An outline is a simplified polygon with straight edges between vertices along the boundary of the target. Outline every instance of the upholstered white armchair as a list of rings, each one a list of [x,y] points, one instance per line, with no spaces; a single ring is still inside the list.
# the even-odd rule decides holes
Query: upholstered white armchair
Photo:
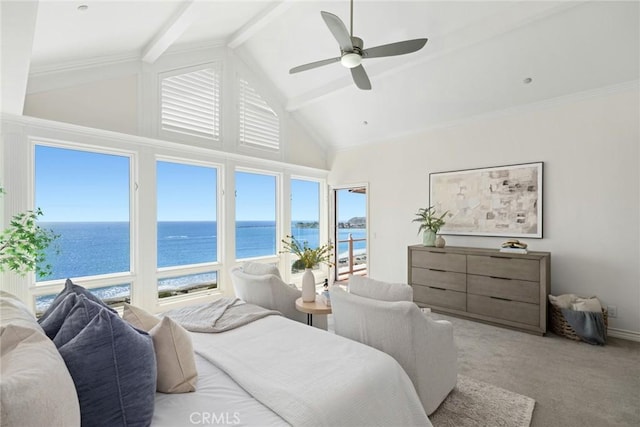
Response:
[[[260,306],[267,309],[279,311],[284,317],[307,324],[307,314],[298,311],[295,306],[295,301],[302,295],[301,290],[283,281],[277,268],[271,265],[259,263],[247,262],[241,267],[237,267],[231,270],[231,276],[236,296],[246,302]],[[327,315],[313,315],[313,326],[327,330]]]
[[[442,320],[434,320],[423,312],[414,302],[405,299],[408,295],[412,295],[409,285],[394,285],[358,278],[355,283],[350,279],[350,293],[334,285],[330,291],[335,333],[378,349],[394,357],[404,369],[413,382],[427,415],[433,413],[457,383],[457,350],[454,343],[452,323]],[[363,289],[369,296],[375,295],[381,298],[377,299],[354,294]]]

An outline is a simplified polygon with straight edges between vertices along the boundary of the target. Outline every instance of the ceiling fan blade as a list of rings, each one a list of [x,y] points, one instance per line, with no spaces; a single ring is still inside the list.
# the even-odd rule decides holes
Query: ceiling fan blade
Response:
[[[350,35],[345,25],[339,17],[335,15],[325,11],[321,11],[322,17],[329,29],[339,44],[342,51],[349,52],[353,51],[353,46]]]
[[[334,57],[336,58],[327,59],[306,64],[295,67],[289,70],[289,74],[292,74],[308,70],[326,65],[340,61],[341,57]]]
[[[401,55],[411,53],[420,50],[426,43],[428,39],[424,38],[422,39],[416,39],[393,43],[374,47],[363,50],[362,55],[365,58],[372,58]]]
[[[371,84],[366,72],[361,64],[357,67],[351,68],[351,73],[354,81],[358,88],[365,90],[371,90]]]

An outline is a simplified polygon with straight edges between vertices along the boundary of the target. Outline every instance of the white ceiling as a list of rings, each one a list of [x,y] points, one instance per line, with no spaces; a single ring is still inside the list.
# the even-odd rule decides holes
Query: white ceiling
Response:
[[[427,37],[429,41],[423,49],[413,54],[381,59],[365,59],[363,64],[372,82],[372,91],[360,91],[352,82],[349,71],[338,63],[293,75],[288,74],[289,68],[309,62],[339,56],[339,47],[319,15],[322,10],[337,14],[349,28],[349,2],[300,0],[268,1],[102,1],[90,0],[62,1],[40,0],[31,57],[32,70],[72,61],[81,61],[116,55],[134,55],[151,60],[170,46],[215,41],[227,44],[241,58],[264,74],[284,100],[284,106],[328,146],[337,149],[368,143],[471,117],[608,86],[638,80],[640,64],[640,3],[636,1],[610,2],[555,1],[354,1],[354,34],[364,39],[365,48],[407,39]],[[81,3],[90,6],[84,13],[76,10]],[[534,80],[529,84],[522,83],[527,76]]]

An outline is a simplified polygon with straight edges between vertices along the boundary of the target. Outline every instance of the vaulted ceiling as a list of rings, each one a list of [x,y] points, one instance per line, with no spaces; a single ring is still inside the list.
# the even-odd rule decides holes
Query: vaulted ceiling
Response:
[[[332,149],[342,149],[492,113],[581,92],[637,81],[640,73],[640,10],[638,1],[553,1],[354,1],[353,33],[364,40],[365,48],[413,38],[429,38],[427,45],[417,53],[387,58],[363,60],[373,87],[370,91],[359,90],[353,83],[349,70],[337,63],[292,75],[287,70],[303,63],[339,56],[339,46],[321,18],[320,11],[327,11],[339,16],[349,28],[349,1],[276,0],[272,1],[103,1],[91,0],[63,1],[39,0],[36,20],[30,34],[33,40],[29,63],[32,74],[56,66],[117,57],[137,57],[151,63],[169,48],[213,42],[225,44],[254,69],[259,70],[281,96],[286,108]],[[29,28],[17,30],[29,36]]]

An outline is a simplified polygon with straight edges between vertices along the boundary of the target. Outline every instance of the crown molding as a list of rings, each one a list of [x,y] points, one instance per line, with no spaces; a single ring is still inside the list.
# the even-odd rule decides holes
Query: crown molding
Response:
[[[76,60],[68,61],[37,66],[32,66],[29,76],[30,78],[39,77],[50,74],[100,67],[140,60],[140,52],[136,50],[114,55],[108,55]]]

